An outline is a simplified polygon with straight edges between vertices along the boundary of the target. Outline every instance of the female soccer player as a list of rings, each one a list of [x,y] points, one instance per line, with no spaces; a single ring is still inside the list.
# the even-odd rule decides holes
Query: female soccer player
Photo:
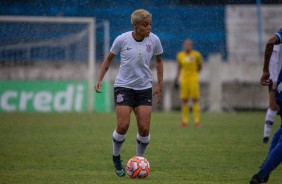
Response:
[[[271,146],[270,146],[268,154],[265,161],[261,167],[258,173],[254,175],[251,179],[250,184],[258,184],[265,183],[268,181],[270,174],[282,161],[282,124],[278,130],[277,130],[272,139]],[[268,85],[270,84],[269,77],[269,62],[273,51],[273,47],[280,44],[280,48],[281,47],[282,39],[282,28],[279,28],[281,29],[277,32],[275,34],[268,42],[266,46],[265,53],[263,72],[262,76],[260,81],[262,85]],[[276,90],[275,99],[278,106],[278,113],[280,116],[282,122],[282,74],[281,69],[277,80],[277,86],[275,86]],[[278,61],[281,62],[282,60],[282,54],[280,53],[279,52]]]
[[[143,156],[150,139],[150,133],[149,135],[152,104],[152,96],[156,95],[158,104],[160,103],[162,94],[163,72],[163,65],[161,55],[163,53],[163,49],[160,40],[155,34],[151,33],[151,29],[152,15],[147,11],[143,9],[140,9],[133,12],[131,16],[131,22],[134,28],[133,31],[126,32],[117,37],[114,41],[109,54],[103,62],[98,76],[98,80],[95,87],[97,93],[101,93],[102,80],[107,71],[108,70],[115,55],[120,54],[121,62],[119,71],[114,84],[114,95],[117,118],[117,126],[112,135],[113,141],[113,160],[116,174],[121,177],[125,175],[125,171],[120,158],[121,149],[122,145],[125,140],[127,131],[130,123],[130,115],[132,111],[135,113],[138,129],[136,144],[136,156]],[[157,71],[158,84],[154,92],[152,94],[152,78],[149,65],[153,55],[155,55]]]
[[[268,143],[270,134],[273,126],[276,114],[278,109],[277,105],[275,101],[275,93],[277,82],[278,76],[282,66],[282,49],[281,44],[279,45],[274,45],[269,64],[269,70],[270,74],[269,81],[270,83],[268,87],[269,89],[269,107],[266,114],[264,128],[264,132],[263,143],[266,144]]]
[[[183,127],[187,126],[189,118],[188,113],[189,115],[189,105],[188,103],[191,99],[193,103],[194,124],[197,129],[200,125],[200,109],[199,100],[200,96],[199,83],[199,73],[202,67],[202,58],[201,54],[197,51],[193,49],[193,44],[192,40],[185,40],[183,43],[183,51],[178,53],[177,56],[178,67],[175,82],[175,88],[178,88],[178,81],[180,81],[180,97],[182,101],[181,111],[182,113],[182,120],[181,124]]]

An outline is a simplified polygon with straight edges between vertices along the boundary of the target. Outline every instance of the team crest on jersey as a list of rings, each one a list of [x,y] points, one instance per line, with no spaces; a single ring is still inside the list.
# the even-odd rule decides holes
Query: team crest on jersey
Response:
[[[186,56],[185,59],[186,62],[194,62],[195,60],[195,58],[190,56]]]
[[[152,45],[148,44],[147,46],[146,44],[146,50],[147,52],[151,52],[152,50]]]
[[[123,102],[122,101],[124,100],[123,96],[125,95],[122,94],[118,94],[117,97],[117,101],[116,99],[117,103]]]

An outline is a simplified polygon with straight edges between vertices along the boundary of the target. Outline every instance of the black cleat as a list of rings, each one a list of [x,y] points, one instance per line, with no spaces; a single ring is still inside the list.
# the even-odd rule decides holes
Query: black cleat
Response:
[[[264,179],[263,178],[263,183],[267,183],[270,177],[270,174],[266,175]]]
[[[122,164],[122,160],[120,159],[120,155],[118,156],[113,156],[113,161],[115,169],[115,173],[120,177],[126,176],[125,175],[125,170]]]
[[[263,144],[267,144],[269,141],[269,137],[264,137],[262,142]]]
[[[259,180],[258,176],[256,173],[252,178],[250,182],[250,184],[262,184],[263,182]]]

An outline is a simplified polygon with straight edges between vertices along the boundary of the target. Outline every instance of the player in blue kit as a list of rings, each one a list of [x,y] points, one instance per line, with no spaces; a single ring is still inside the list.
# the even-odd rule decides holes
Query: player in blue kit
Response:
[[[278,107],[275,100],[276,89],[278,76],[282,67],[282,48],[281,44],[276,44],[278,45],[274,45],[273,49],[269,63],[269,71],[270,75],[269,80],[270,83],[268,87],[269,91],[269,107],[267,110],[266,117],[265,115],[264,131],[263,144],[267,144],[268,143],[271,132],[278,109]]]
[[[270,146],[268,154],[265,161],[261,167],[258,173],[253,176],[250,182],[250,184],[258,184],[265,183],[268,181],[270,174],[282,161],[282,124],[278,130],[277,130],[272,139],[271,146]],[[263,85],[268,85],[270,84],[269,77],[269,64],[270,60],[273,50],[274,47],[279,46],[281,47],[282,41],[282,28],[280,28],[278,32],[276,32],[274,36],[269,40],[266,46],[265,53],[263,72],[260,82]],[[280,116],[282,122],[282,74],[281,69],[277,80],[277,84],[274,84],[273,87],[276,93],[275,95],[275,99],[278,106],[278,113]],[[281,51],[278,56],[279,57],[277,61],[282,63],[282,56]]]
[[[279,45],[274,45],[272,54],[270,60],[269,66],[270,78],[269,76],[270,83],[268,87],[269,93],[269,107],[267,110],[266,117],[265,115],[264,131],[263,144],[267,144],[268,143],[271,132],[278,109],[278,107],[275,100],[276,89],[278,76],[282,67],[282,48],[281,44],[277,44]]]
[[[133,110],[136,117],[138,131],[136,139],[136,156],[143,156],[149,143],[150,137],[150,125],[152,105],[152,94],[158,96],[158,103],[160,103],[162,91],[163,75],[163,65],[161,55],[164,52],[160,41],[157,35],[153,34],[151,30],[152,15],[147,11],[143,9],[140,9],[133,12],[131,16],[131,22],[135,30],[123,33],[116,38],[113,43],[108,56],[103,62],[98,76],[98,80],[95,87],[96,90],[99,94],[103,78],[111,64],[112,61],[115,55],[120,55],[120,68],[114,84],[114,95],[117,118],[117,126],[112,135],[113,153],[113,161],[116,174],[121,177],[125,175],[125,170],[122,164],[120,155],[122,146],[125,140],[127,131],[130,123],[130,115]],[[152,91],[152,77],[150,67],[150,62],[153,56],[155,56],[157,72],[158,83],[153,93]]]

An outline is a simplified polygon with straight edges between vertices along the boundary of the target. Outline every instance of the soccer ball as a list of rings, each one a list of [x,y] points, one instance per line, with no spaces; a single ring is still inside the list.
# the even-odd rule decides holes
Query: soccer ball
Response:
[[[126,171],[127,173],[130,178],[143,178],[147,177],[150,173],[150,165],[147,159],[143,157],[139,156],[134,156],[128,161],[126,167]]]

